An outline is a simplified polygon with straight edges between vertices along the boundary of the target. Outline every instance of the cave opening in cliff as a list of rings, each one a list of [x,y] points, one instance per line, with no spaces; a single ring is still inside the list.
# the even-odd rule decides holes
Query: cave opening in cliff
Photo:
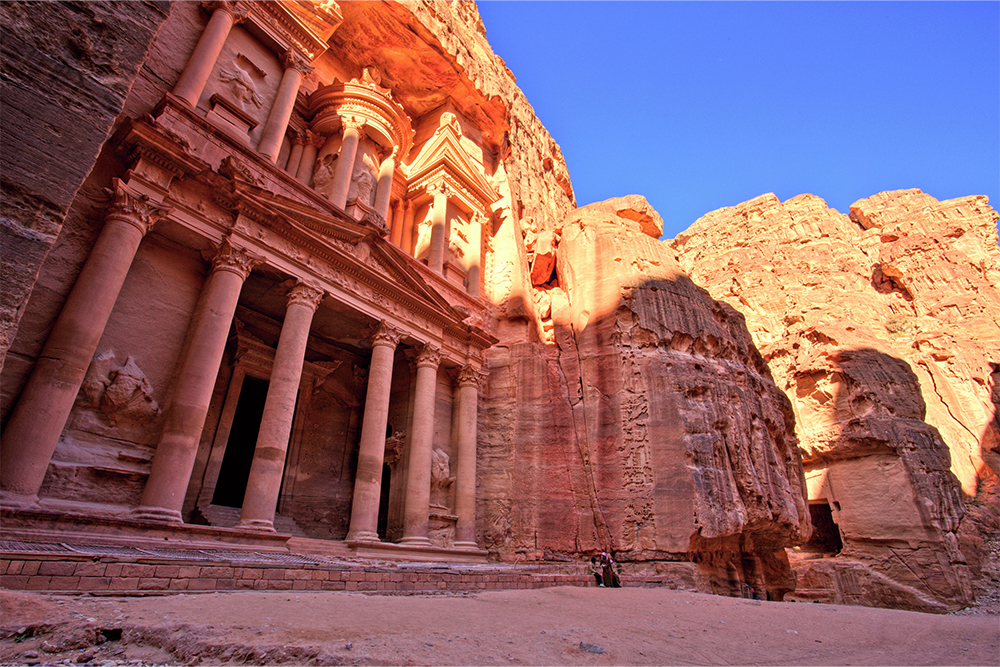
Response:
[[[818,501],[810,502],[810,516],[813,528],[812,536],[805,546],[805,550],[814,552],[834,555],[840,552],[843,547],[839,529],[834,519],[830,504],[825,499]]]

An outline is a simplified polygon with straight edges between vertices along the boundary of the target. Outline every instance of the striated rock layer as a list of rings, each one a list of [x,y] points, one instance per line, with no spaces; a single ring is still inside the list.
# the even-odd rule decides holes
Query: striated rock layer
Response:
[[[772,194],[705,215],[673,242],[680,264],[715,297],[739,309],[777,381],[793,402],[814,519],[828,524],[826,543],[815,537],[811,545],[819,552],[836,552],[844,541],[837,562],[852,561],[848,567],[808,560],[801,567],[800,587],[838,600],[929,610],[965,604],[971,596],[965,561],[955,537],[963,514],[961,492],[974,497],[982,480],[995,476],[997,453],[989,425],[994,416],[989,362],[1000,345],[1000,257],[997,247],[996,213],[981,196],[941,202],[917,190],[882,193],[853,204],[849,217],[828,208],[820,198],[805,194],[782,203]]]
[[[512,559],[541,550],[548,554],[574,554],[612,548],[628,561],[692,561],[697,564],[689,582],[705,590],[747,595],[750,586],[779,598],[794,586],[782,548],[808,536],[809,525],[790,403],[773,383],[739,313],[693,284],[658,238],[662,222],[643,198],[633,196],[590,205],[572,212],[557,230],[558,245],[534,256],[536,264],[555,258],[555,276],[536,290],[536,311],[541,319],[542,342],[503,340],[488,352],[490,376],[481,419],[482,533],[487,546],[501,558]],[[681,572],[661,562],[660,570]]]
[[[0,301],[0,369],[14,337],[27,300],[43,262],[61,228],[68,209],[108,135],[135,78],[151,39],[166,17],[169,2],[126,3],[91,2],[74,5],[27,2],[5,2],[0,5],[0,53],[4,75],[0,89],[0,131],[3,149],[0,153],[0,181],[4,197],[0,209],[0,252],[3,256]],[[66,131],[63,118],[72,113],[72,131]]]

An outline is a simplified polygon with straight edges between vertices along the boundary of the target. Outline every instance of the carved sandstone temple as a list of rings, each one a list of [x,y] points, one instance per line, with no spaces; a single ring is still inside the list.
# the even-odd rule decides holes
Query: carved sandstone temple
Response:
[[[15,248],[9,297],[4,303],[0,494],[5,539],[45,542],[88,541],[241,547],[442,561],[569,561],[613,548],[635,573],[668,576],[678,586],[730,595],[765,590],[777,599],[795,587],[784,548],[807,539],[811,527],[791,405],[773,381],[739,314],[692,283],[660,237],[663,222],[640,196],[577,208],[561,153],[488,43],[474,4],[437,2],[239,2],[87,3],[90,15],[70,15],[64,5],[6,3],[3,12],[9,79],[6,110],[7,144],[24,147],[5,168],[5,247]],[[31,41],[43,30],[66,35],[70,54]],[[87,29],[103,37],[83,43]],[[55,140],[47,126],[66,128]]]
[[[2,485],[5,503],[30,508],[42,497],[123,507],[134,520],[224,524],[238,512],[237,529],[275,531],[276,516],[285,517],[296,533],[350,542],[397,542],[413,549],[437,547],[483,555],[475,541],[476,429],[484,350],[497,340],[480,326],[489,304],[482,298],[483,266],[489,259],[497,191],[490,181],[496,159],[482,132],[447,101],[421,116],[401,105],[374,66],[356,69],[327,44],[344,19],[335,3],[176,3],[157,43],[166,50],[173,26],[199,33],[192,49],[176,48],[186,61],[169,91],[132,90],[137,105],[156,101],[148,113],[123,120],[101,156],[113,174],[102,226],[3,428]],[[454,480],[442,505],[430,507],[431,462],[435,449],[450,463]]]

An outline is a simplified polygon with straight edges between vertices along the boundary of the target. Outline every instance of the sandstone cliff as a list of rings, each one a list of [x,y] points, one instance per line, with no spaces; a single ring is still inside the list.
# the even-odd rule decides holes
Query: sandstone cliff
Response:
[[[751,334],[795,408],[798,435],[813,505],[829,505],[845,544],[840,560],[851,558],[870,566],[834,576],[832,571],[805,577],[800,586],[835,589],[839,599],[927,609],[965,603],[971,598],[968,578],[955,536],[963,513],[960,490],[973,497],[981,480],[995,475],[996,448],[988,425],[994,415],[989,362],[1000,344],[1000,253],[997,248],[996,214],[982,196],[940,202],[916,190],[878,194],[853,205],[849,216],[830,210],[820,198],[805,194],[781,203],[772,194],[705,215],[672,243],[680,263],[698,284],[745,314]]]
[[[63,218],[107,137],[128,93],[153,36],[166,17],[169,2],[128,3],[90,2],[71,5],[4,1],[0,7],[0,54],[4,75],[0,89],[0,142],[0,185],[4,194],[0,214],[0,248],[3,257],[0,302],[0,369],[17,330],[17,326],[41,266],[63,224]],[[67,131],[67,114],[72,116],[72,131]]]
[[[536,292],[543,342],[503,340],[488,353],[491,380],[484,399],[481,474],[484,502],[482,533],[488,546],[504,559],[525,556],[537,548],[549,554],[573,554],[611,548],[628,560],[695,561],[698,588],[742,595],[750,585],[778,596],[794,587],[781,548],[808,536],[809,525],[789,402],[774,385],[737,312],[693,284],[658,238],[662,222],[642,197],[627,197],[591,205],[572,212],[557,230],[544,257],[536,252],[536,264],[555,258],[555,273]]]

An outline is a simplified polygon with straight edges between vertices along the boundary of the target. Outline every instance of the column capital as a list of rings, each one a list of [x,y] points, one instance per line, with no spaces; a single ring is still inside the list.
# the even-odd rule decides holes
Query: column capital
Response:
[[[402,331],[386,323],[386,320],[381,320],[374,330],[371,336],[372,347],[381,346],[386,346],[395,348],[402,336]]]
[[[310,129],[306,129],[302,140],[304,145],[311,145],[318,150],[322,148],[326,141],[327,137]]]
[[[252,269],[263,262],[264,258],[252,255],[245,249],[233,246],[227,236],[220,245],[211,260],[213,271],[219,271],[228,270],[240,276],[245,281]]]
[[[287,50],[282,56],[282,64],[285,69],[293,69],[304,75],[311,73],[315,69],[305,59],[300,56],[293,50]]]
[[[341,116],[341,120],[344,131],[351,130],[355,130],[359,132],[363,129],[367,122],[364,117],[350,115],[352,116]]]
[[[436,182],[429,183],[426,187],[427,193],[431,195],[442,194],[449,197],[452,193],[451,189],[445,181],[441,180]]]
[[[135,226],[144,236],[159,219],[168,215],[173,211],[172,207],[150,200],[149,196],[132,188],[119,179],[114,177],[113,182],[114,189],[104,189],[105,193],[114,199],[106,214],[106,218],[116,218]]]
[[[427,367],[438,368],[442,357],[442,353],[440,348],[430,343],[426,343],[420,347],[415,362],[417,367]]]
[[[238,3],[231,0],[203,0],[201,4],[204,10],[213,12],[219,10],[225,11],[231,16],[234,25],[244,20],[248,15],[248,9],[237,7]]]
[[[466,365],[461,368],[458,375],[458,384],[460,387],[467,386],[473,386],[479,391],[488,374],[478,368],[474,367],[470,365]]]
[[[295,304],[305,305],[315,311],[325,294],[323,291],[313,287],[299,280],[288,292],[288,306]]]

